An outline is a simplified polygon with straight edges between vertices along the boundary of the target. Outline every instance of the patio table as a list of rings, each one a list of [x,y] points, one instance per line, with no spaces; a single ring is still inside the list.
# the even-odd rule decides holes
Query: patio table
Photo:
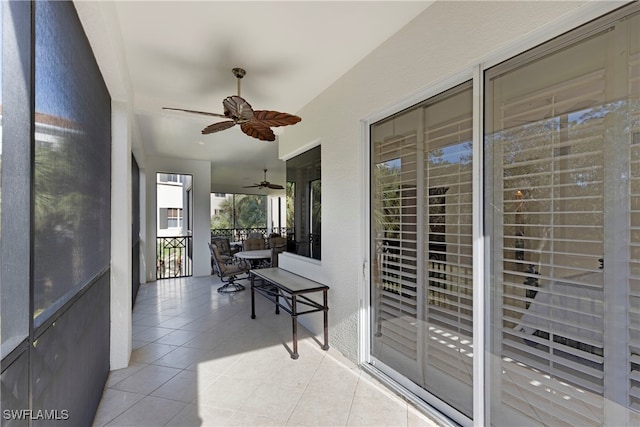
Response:
[[[256,270],[250,270],[251,284],[251,318],[255,320],[255,291],[276,304],[276,314],[279,314],[281,308],[290,314],[292,318],[293,346],[291,357],[296,360],[299,356],[297,346],[297,316],[305,314],[322,311],[324,316],[324,344],[320,347],[324,350],[329,350],[328,339],[328,294],[329,286],[314,281],[280,268],[276,267]],[[322,303],[313,300],[306,295],[322,291]]]
[[[262,250],[257,250],[241,251],[234,254],[235,257],[244,259],[249,261],[254,268],[269,266],[271,258],[271,249],[260,249]]]

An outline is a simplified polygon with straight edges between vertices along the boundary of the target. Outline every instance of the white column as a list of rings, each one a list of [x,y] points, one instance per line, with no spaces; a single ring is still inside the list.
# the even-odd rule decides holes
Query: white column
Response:
[[[132,269],[132,254],[131,217],[132,213],[131,196],[131,135],[127,110],[124,104],[112,101],[112,150],[111,169],[112,173],[111,184],[111,295],[110,370],[124,368],[128,366],[132,345],[132,291],[131,287]]]

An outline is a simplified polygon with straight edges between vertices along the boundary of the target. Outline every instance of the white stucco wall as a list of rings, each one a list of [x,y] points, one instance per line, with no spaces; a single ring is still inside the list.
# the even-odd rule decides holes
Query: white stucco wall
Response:
[[[564,1],[455,2],[437,2],[374,51],[297,113],[303,118],[301,123],[288,128],[280,138],[279,153],[282,159],[319,139],[322,146],[322,262],[318,265],[289,257],[284,264],[290,270],[325,283],[331,287],[329,300],[330,344],[354,361],[358,361],[358,318],[364,286],[363,266],[368,250],[365,246],[367,228],[364,191],[368,169],[363,166],[367,150],[361,130],[361,121],[384,110],[400,109],[410,99],[415,100],[446,81],[471,79],[475,65],[503,56],[512,55],[581,24],[615,7],[612,2]],[[299,320],[318,335],[322,332],[322,316],[304,316]]]

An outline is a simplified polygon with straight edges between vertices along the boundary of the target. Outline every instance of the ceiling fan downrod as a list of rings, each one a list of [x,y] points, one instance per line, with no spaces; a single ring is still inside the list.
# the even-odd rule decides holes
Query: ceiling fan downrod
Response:
[[[237,79],[237,87],[238,97],[241,97],[241,79],[245,76],[246,72],[243,68],[242,68],[237,67],[232,69],[232,71],[234,75]]]

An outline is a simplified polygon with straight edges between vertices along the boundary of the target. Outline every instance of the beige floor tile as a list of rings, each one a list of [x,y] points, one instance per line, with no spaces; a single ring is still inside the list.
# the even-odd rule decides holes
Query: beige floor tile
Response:
[[[180,329],[182,327],[194,321],[196,319],[189,317],[175,316],[161,322],[158,326],[162,328]]]
[[[149,344],[148,342],[132,340],[132,351],[138,350],[139,349],[148,344]]]
[[[139,331],[133,331],[132,335],[132,339],[137,341],[141,341],[152,342],[166,335],[174,330],[174,329],[152,326]]]
[[[307,389],[301,397],[288,421],[289,424],[312,426],[344,426],[347,422],[351,405],[353,398],[353,394],[349,395],[338,393],[331,393],[324,390],[313,390]]]
[[[322,359],[310,382],[309,388],[318,391],[322,391],[333,394],[337,394],[353,398],[361,371],[349,369],[344,362],[339,361],[332,357],[326,357]]]
[[[127,368],[115,370],[110,372],[106,383],[104,387],[111,387],[123,380],[134,374],[143,368],[147,366],[147,364],[137,363],[131,363]]]
[[[316,358],[302,357],[296,360],[292,359],[287,355],[283,360],[279,360],[277,364],[272,371],[274,374],[271,382],[294,387],[295,386],[310,386],[313,382],[313,378],[316,373],[321,360]]]
[[[285,385],[270,384],[264,383],[257,387],[248,399],[240,406],[239,411],[245,412],[257,415],[267,415],[271,418],[285,422],[288,420],[302,395],[305,389],[304,387],[289,387]]]
[[[145,397],[145,395],[118,390],[110,389],[105,389],[102,396],[93,424],[93,427],[102,427],[108,423]]]
[[[242,379],[225,376],[220,376],[216,381],[207,388],[197,399],[198,404],[231,410],[238,410],[261,384],[260,382],[249,379]]]
[[[217,335],[214,330],[204,332],[196,331],[186,331],[189,332],[195,333],[194,337],[190,340],[182,345],[186,347],[201,348],[211,350],[220,346],[222,341]]]
[[[185,427],[189,426],[208,427],[216,427],[228,425],[228,421],[235,412],[233,411],[201,405],[189,404],[165,425],[169,427]]]
[[[154,343],[160,344],[164,344],[176,346],[181,346],[198,336],[198,333],[193,331],[186,331],[178,329],[158,339]]]
[[[365,395],[361,394],[354,397],[347,422],[347,426],[405,426],[407,423],[407,404],[384,393],[380,392],[376,393],[369,392]]]
[[[130,363],[142,363],[149,364],[177,348],[179,346],[174,346],[166,344],[149,343],[133,351],[130,359]]]
[[[107,426],[112,427],[117,427],[134,426],[138,427],[147,426],[163,426],[176,416],[187,404],[186,403],[163,399],[151,396],[148,396],[141,400],[110,422]]]
[[[197,397],[198,386],[197,381],[197,373],[192,371],[182,371],[176,375],[151,393],[152,396],[189,403]]]
[[[180,369],[184,369],[195,363],[204,360],[208,351],[204,349],[183,347],[178,347],[152,362],[155,365],[171,367]]]
[[[148,365],[132,375],[116,384],[112,388],[120,390],[148,395],[180,372],[179,369],[152,365]]]
[[[285,313],[276,316],[270,303],[263,298],[256,299],[257,319],[250,319],[250,292],[227,295],[217,294],[218,279],[200,278],[163,280],[152,284],[141,285],[134,311],[134,351],[128,368],[111,372],[93,427],[134,425],[139,426],[228,426],[235,425],[258,426],[328,426],[367,425],[433,427],[438,425],[360,369],[333,348],[326,351],[320,349],[322,337],[312,336],[303,326],[299,327],[299,360],[290,358],[292,343],[291,318]]]
[[[267,416],[262,416],[254,414],[237,411],[232,416],[225,424],[227,426],[245,426],[249,427],[276,426],[284,426],[286,422],[274,419]]]
[[[215,351],[210,351],[205,354],[200,361],[191,365],[186,369],[193,370],[209,375],[216,374],[224,374],[232,367],[240,361],[242,355],[232,354],[228,354],[224,351],[213,350]]]

